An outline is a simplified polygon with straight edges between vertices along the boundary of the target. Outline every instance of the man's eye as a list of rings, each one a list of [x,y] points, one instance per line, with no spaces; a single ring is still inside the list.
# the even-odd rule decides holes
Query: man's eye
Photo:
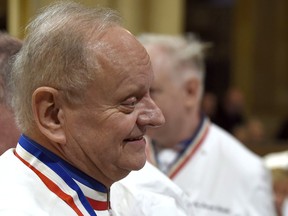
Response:
[[[133,98],[128,98],[128,99],[121,103],[120,110],[124,113],[129,114],[133,112],[136,106],[138,101],[136,97],[131,97]]]
[[[131,98],[130,98],[123,102],[122,105],[130,107],[134,107],[137,103],[137,98],[135,97]]]

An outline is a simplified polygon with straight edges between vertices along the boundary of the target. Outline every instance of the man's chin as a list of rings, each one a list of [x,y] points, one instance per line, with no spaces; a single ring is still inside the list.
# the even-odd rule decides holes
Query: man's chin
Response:
[[[146,155],[145,153],[142,157],[141,155],[141,160],[140,158],[137,160],[135,160],[130,164],[129,169],[131,171],[137,171],[143,168],[146,162]]]

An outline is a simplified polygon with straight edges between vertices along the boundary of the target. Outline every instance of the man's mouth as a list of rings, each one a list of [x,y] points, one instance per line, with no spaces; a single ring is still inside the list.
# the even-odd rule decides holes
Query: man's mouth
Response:
[[[132,138],[128,138],[123,141],[128,142],[138,141],[143,139],[143,135],[140,135],[142,136]]]

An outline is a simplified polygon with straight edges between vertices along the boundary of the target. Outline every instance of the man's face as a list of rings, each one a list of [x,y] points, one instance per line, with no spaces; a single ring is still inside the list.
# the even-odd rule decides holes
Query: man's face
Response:
[[[186,115],[185,104],[185,98],[186,94],[184,85],[180,83],[180,80],[173,80],[174,76],[171,74],[175,73],[175,69],[172,64],[171,59],[162,50],[157,47],[149,46],[145,46],[150,56],[151,61],[153,70],[155,75],[155,78],[151,88],[150,94],[152,98],[161,110],[165,118],[165,123],[162,127],[151,130],[148,131],[148,135],[160,145],[167,147],[171,147],[171,145],[177,143],[182,135],[182,129],[184,125]]]
[[[72,155],[69,161],[74,160],[74,165],[88,174],[105,184],[108,185],[124,177],[132,170],[137,170],[143,167],[146,161],[145,147],[146,143],[143,137],[148,126],[159,126],[163,124],[164,120],[162,113],[150,97],[149,93],[149,89],[153,79],[153,75],[148,55],[143,47],[127,32],[119,27],[111,28],[110,33],[103,36],[102,40],[108,43],[111,48],[108,53],[104,47],[102,53],[98,60],[102,67],[101,71],[97,76],[96,80],[89,88],[85,94],[84,98],[84,103],[73,108],[69,107],[63,112],[67,113],[66,118],[66,145],[69,145],[68,151],[66,155]]]

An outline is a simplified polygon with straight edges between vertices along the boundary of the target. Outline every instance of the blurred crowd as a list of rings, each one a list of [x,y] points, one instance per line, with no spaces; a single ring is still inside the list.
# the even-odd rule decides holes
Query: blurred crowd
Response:
[[[204,113],[209,116],[212,121],[218,125],[226,130],[242,142],[247,145],[252,144],[288,144],[288,116],[279,123],[276,127],[274,131],[268,133],[268,127],[263,120],[256,115],[249,116],[245,113],[246,103],[244,93],[238,88],[234,87],[230,87],[226,92],[224,97],[222,98],[217,97],[213,92],[205,92],[202,105]]]

